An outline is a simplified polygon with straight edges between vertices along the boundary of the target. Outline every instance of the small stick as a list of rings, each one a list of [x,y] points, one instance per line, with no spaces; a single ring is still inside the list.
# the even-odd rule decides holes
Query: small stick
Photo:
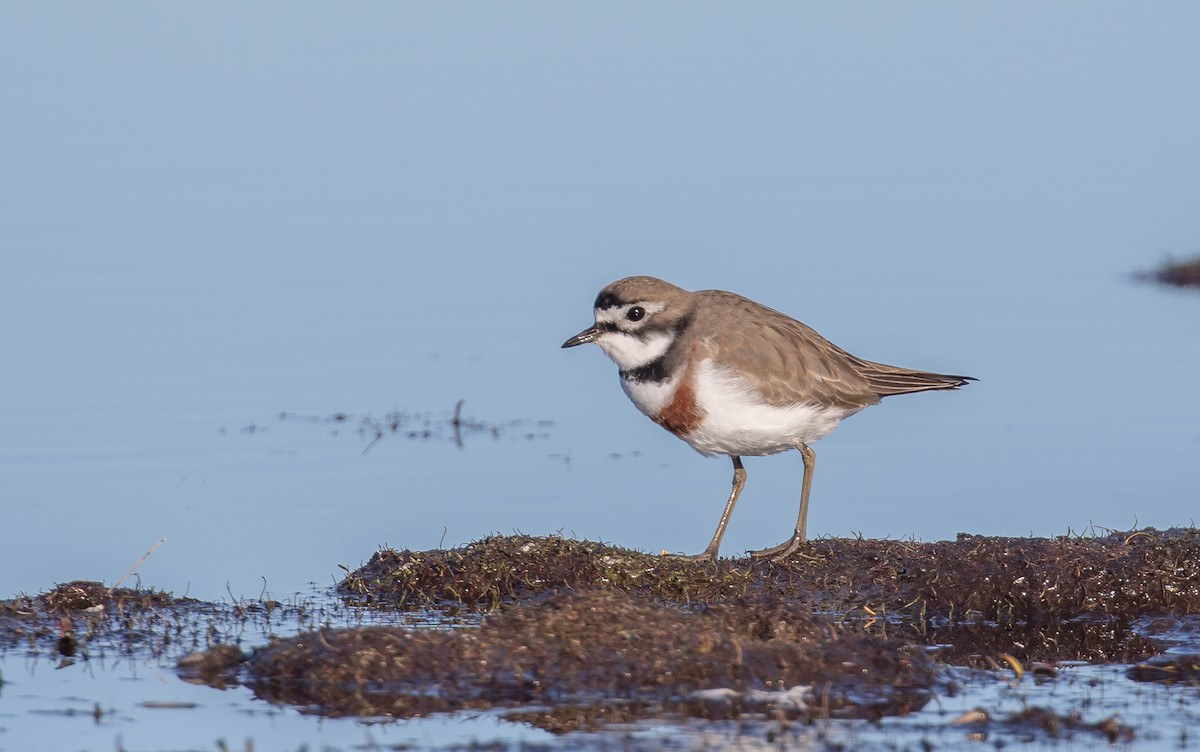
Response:
[[[136,571],[137,568],[161,545],[166,542],[167,538],[163,537],[140,558],[134,564],[125,574],[122,578],[115,583],[108,591],[108,595],[110,598],[117,588]]]
[[[455,406],[454,415],[451,421],[454,431],[454,435],[456,446],[460,449],[464,448],[462,437],[462,427],[461,412],[465,399],[459,399]]]

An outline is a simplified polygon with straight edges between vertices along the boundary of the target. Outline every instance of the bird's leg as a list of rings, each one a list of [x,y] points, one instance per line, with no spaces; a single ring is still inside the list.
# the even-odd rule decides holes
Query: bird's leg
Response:
[[[752,558],[760,559],[769,558],[775,561],[781,561],[786,559],[799,548],[806,537],[806,523],[809,500],[809,496],[815,464],[815,453],[807,444],[799,443],[795,447],[801,452],[804,466],[800,505],[798,517],[794,533],[789,540],[781,544],[765,549],[749,552]]]
[[[747,476],[739,456],[731,455],[734,468],[734,473],[732,481],[732,490],[713,537],[704,552],[694,555],[675,555],[675,558],[690,560],[701,560],[716,561],[720,544],[730,517],[745,483]]]

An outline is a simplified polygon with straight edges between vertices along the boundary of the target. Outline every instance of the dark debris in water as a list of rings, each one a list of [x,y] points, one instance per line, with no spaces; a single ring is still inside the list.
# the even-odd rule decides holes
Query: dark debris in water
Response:
[[[1086,661],[1090,663],[1130,663],[1154,654],[1158,648],[1155,642],[1131,629],[1123,619],[1084,618],[1061,622],[1040,623],[975,621],[953,624],[927,625],[921,639],[929,644],[938,646],[937,658],[945,663],[989,670],[1006,669],[1005,655],[1014,656],[1030,673],[1040,677],[1053,677],[1056,672],[1054,664],[1060,661]]]
[[[1137,681],[1169,683],[1178,682],[1192,684],[1200,683],[1200,655],[1194,653],[1176,652],[1168,652],[1153,656],[1131,667],[1128,672],[1129,677]]]
[[[1124,744],[1134,741],[1135,731],[1115,716],[1092,722],[1086,721],[1082,713],[1077,711],[1062,713],[1043,707],[1031,706],[1000,719],[993,719],[984,708],[969,711],[953,721],[952,725],[971,729],[980,742],[985,739],[988,732],[1002,730],[1015,741],[1029,743],[1042,739],[1059,740],[1070,740],[1080,731],[1105,737],[1110,744]]]
[[[1179,287],[1200,287],[1200,257],[1186,261],[1169,260],[1160,265],[1158,269],[1138,275],[1141,279],[1146,279],[1163,284]]]
[[[1140,662],[1130,668],[1128,674],[1133,680],[1166,683],[1183,683],[1200,686],[1200,619],[1177,613],[1157,615],[1140,620],[1134,625],[1138,633],[1158,646],[1167,648],[1163,653]]]
[[[351,610],[335,601],[296,599],[287,604],[272,600],[242,600],[227,604],[206,602],[154,590],[106,586],[100,582],[79,580],[60,584],[39,595],[22,595],[0,602],[0,651],[22,650],[31,655],[55,655],[64,663],[92,661],[118,655],[173,661],[188,654],[219,655],[241,654],[240,641],[249,633],[310,630],[333,619],[361,624],[362,609]]]
[[[392,410],[377,416],[369,413],[360,415],[344,412],[337,412],[326,415],[312,415],[286,411],[279,412],[276,417],[281,422],[319,426],[334,436],[353,435],[366,443],[362,453],[367,453],[387,436],[411,440],[451,442],[463,449],[469,437],[484,436],[496,441],[504,438],[533,441],[549,439],[555,421],[517,419],[494,421],[474,417],[463,412],[465,400],[459,400],[452,410],[444,413]],[[240,433],[252,435],[265,431],[267,427],[253,421],[240,429]]]
[[[127,650],[146,647],[152,651],[171,642],[170,629],[164,629],[163,612],[179,605],[197,603],[186,599],[178,599],[165,592],[107,587],[98,582],[80,580],[59,584],[48,592],[34,596],[21,596],[0,602],[0,648],[8,648],[23,644],[36,648],[41,643],[52,641],[55,651],[65,659],[87,659],[93,636],[101,632],[111,636],[114,625],[122,625],[123,644],[106,641],[107,646]]]

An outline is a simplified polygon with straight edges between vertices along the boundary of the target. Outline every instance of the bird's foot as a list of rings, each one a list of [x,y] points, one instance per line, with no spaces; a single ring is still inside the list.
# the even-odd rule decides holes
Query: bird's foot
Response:
[[[707,562],[716,562],[717,558],[717,551],[713,550],[707,550],[698,554],[688,555],[669,553],[664,552],[663,556],[682,561]]]
[[[751,558],[759,560],[768,559],[774,562],[779,562],[786,561],[794,553],[798,550],[804,541],[804,538],[795,534],[784,543],[764,549],[751,551],[749,553]]]

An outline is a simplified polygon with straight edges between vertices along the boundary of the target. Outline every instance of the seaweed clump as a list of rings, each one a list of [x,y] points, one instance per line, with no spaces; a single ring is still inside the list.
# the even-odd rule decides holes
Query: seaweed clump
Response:
[[[456,549],[417,552],[386,549],[376,552],[366,565],[348,574],[338,585],[338,591],[356,604],[413,609],[431,609],[454,613],[465,611],[491,611],[506,603],[519,602],[556,589],[600,587],[677,603],[710,602],[749,595],[754,575],[751,568],[733,560],[724,560],[708,566],[639,552],[590,541],[558,537],[492,536]]]
[[[835,627],[801,607],[774,599],[756,599],[689,608],[654,603],[617,590],[590,590],[552,594],[523,607],[503,610],[488,617],[477,630],[412,630],[384,627],[321,631],[271,643],[249,659],[247,684],[261,696],[334,715],[381,715],[405,717],[433,712],[531,704],[563,706],[608,706],[615,699],[644,713],[670,711],[707,717],[730,717],[752,703],[792,716],[843,715],[874,717],[917,709],[929,700],[937,669],[925,651],[913,644],[865,635],[841,635]],[[785,689],[822,682],[823,692],[798,703]],[[718,696],[704,692],[721,687]]]
[[[110,587],[95,581],[77,580],[59,584],[47,592],[33,596],[23,595],[0,602],[0,649],[22,644],[35,653],[44,651],[59,654],[65,665],[78,659],[86,660],[93,654],[101,656],[112,650],[128,653],[136,649],[147,649],[154,655],[163,655],[174,642],[168,623],[177,606],[193,603],[160,591]]]
[[[479,627],[411,630],[388,626],[317,630],[274,641],[248,656],[232,651],[181,668],[222,683],[239,680],[264,698],[321,714],[408,717],[434,712],[501,707],[517,718],[562,730],[667,713],[727,718],[749,713],[789,718],[848,716],[875,718],[920,708],[939,688],[953,692],[955,682],[938,674],[940,663],[1054,675],[1054,661],[1144,662],[1159,649],[1130,625],[1147,614],[1200,614],[1200,533],[1193,528],[1037,539],[961,536],[950,542],[815,539],[782,564],[739,559],[697,562],[630,551],[599,543],[554,537],[495,536],[444,552],[381,551],[337,586],[344,600],[353,606],[431,611],[454,617],[484,613]],[[1159,666],[1156,675],[1191,676],[1184,669]],[[1102,731],[1072,719],[1062,727]]]
[[[821,612],[844,613],[853,611],[947,619],[952,622],[983,620],[1005,623],[1051,624],[1083,617],[1129,619],[1152,613],[1200,613],[1200,532],[1195,529],[1143,530],[1100,537],[1012,538],[960,535],[957,540],[928,543],[855,539],[821,539],[810,542],[788,561],[777,564],[726,558],[711,564],[634,552],[599,543],[554,537],[493,536],[457,549],[420,552],[384,550],[339,582],[338,592],[357,603],[407,608],[486,611],[560,588],[600,587],[676,603],[714,602],[756,594],[796,599]]]

